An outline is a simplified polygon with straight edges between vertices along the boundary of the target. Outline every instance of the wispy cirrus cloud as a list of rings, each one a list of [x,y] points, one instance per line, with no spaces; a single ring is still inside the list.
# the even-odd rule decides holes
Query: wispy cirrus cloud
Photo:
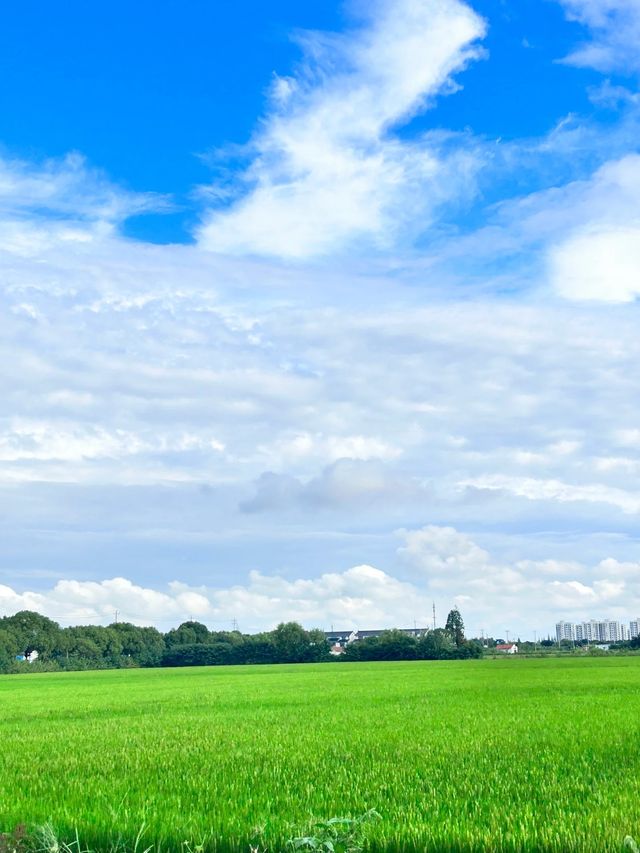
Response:
[[[466,488],[470,487],[478,490],[501,491],[533,501],[553,501],[561,503],[574,502],[581,502],[601,504],[608,504],[619,509],[624,513],[636,515],[640,513],[640,493],[627,491],[603,484],[574,484],[553,480],[540,479],[528,477],[518,477],[499,475],[487,475],[462,481],[459,485]]]
[[[481,54],[476,42],[484,33],[484,22],[466,5],[456,0],[381,0],[371,4],[362,27],[338,36],[305,32],[299,38],[305,57],[295,77],[276,79],[272,88],[270,109],[250,145],[251,161],[239,185],[240,197],[227,208],[208,213],[198,234],[201,247],[219,252],[303,259],[338,251],[359,241],[387,247],[428,226],[433,210],[462,191],[466,192],[477,163],[469,150],[452,155],[440,154],[437,138],[402,140],[393,130],[429,105],[437,95],[453,91],[452,75]]]
[[[6,217],[22,215],[29,218],[44,218],[48,216],[61,216],[76,220],[102,221],[118,221],[129,216],[148,211],[165,209],[170,205],[167,198],[154,193],[137,193],[125,190],[112,182],[100,170],[90,167],[84,157],[76,152],[62,158],[45,160],[39,164],[8,156],[0,156],[0,215]]]
[[[640,4],[635,0],[560,0],[566,11],[569,18],[582,24],[591,30],[592,38],[579,46],[564,60],[568,63],[583,67],[591,67],[604,72],[615,72],[632,73],[640,71]]]
[[[118,227],[129,217],[148,212],[165,212],[171,209],[171,201],[168,197],[153,193],[135,193],[115,184],[101,171],[90,166],[82,155],[75,152],[59,159],[51,158],[38,163],[4,155],[0,152],[0,253],[18,257],[36,257],[55,247],[60,247],[64,253],[82,251],[87,245],[117,231]]]
[[[496,285],[500,280],[522,291],[535,291],[573,301],[625,303],[634,301],[640,294],[640,279],[637,272],[640,265],[640,156],[634,152],[603,162],[582,177],[501,202],[490,211],[484,224],[477,231],[451,239],[442,251],[445,268],[462,270],[477,278],[479,269]]]

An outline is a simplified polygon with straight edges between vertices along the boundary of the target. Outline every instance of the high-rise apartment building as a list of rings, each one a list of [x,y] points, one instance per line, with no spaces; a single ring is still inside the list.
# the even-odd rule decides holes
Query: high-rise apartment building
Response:
[[[576,641],[576,628],[575,624],[563,621],[561,621],[556,624],[556,639],[559,644],[563,640]]]
[[[590,643],[608,643],[624,641],[632,637],[640,635],[640,618],[630,623],[629,629],[623,624],[616,620],[597,620],[593,619],[579,623],[561,621],[556,624],[556,639],[559,644],[562,640],[577,641],[586,641]]]

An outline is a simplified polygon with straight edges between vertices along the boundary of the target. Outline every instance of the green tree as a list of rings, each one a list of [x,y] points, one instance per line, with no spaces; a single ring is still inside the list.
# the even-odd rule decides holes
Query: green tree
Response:
[[[15,661],[16,654],[18,653],[18,644],[13,634],[9,631],[4,629],[0,629],[0,672],[6,672]]]
[[[128,660],[142,667],[150,667],[159,666],[163,654],[165,650],[165,640],[163,636],[155,627],[140,627],[127,622],[119,622],[108,626],[118,634],[122,645],[122,656]]]
[[[46,659],[55,648],[60,632],[60,627],[56,622],[35,612],[24,610],[4,619],[4,629],[9,631],[15,638],[18,648],[18,653],[23,654],[28,661],[35,650],[40,658]]]
[[[307,657],[309,642],[308,632],[298,623],[294,622],[280,623],[272,633],[272,637],[277,653],[279,662],[289,662],[294,663],[305,661]]]
[[[77,660],[95,664],[99,667],[118,667],[122,651],[122,644],[120,636],[112,627],[96,626],[77,626],[64,629],[60,632],[53,655],[65,666],[67,662]]]
[[[182,645],[203,644],[210,642],[210,633],[208,628],[204,624],[194,621],[187,621],[165,634],[165,643],[168,648],[172,646]]]
[[[371,637],[348,644],[342,659],[347,661],[406,660],[411,660],[417,658],[417,643],[414,637],[398,629],[392,629],[381,632],[379,636]]]
[[[173,646],[165,651],[162,660],[164,666],[178,667],[187,666],[208,666],[234,663],[234,647],[228,643],[217,642],[212,644],[191,644],[180,646]]]
[[[377,650],[379,660],[406,660],[415,659],[416,655],[416,641],[414,637],[402,631],[395,629],[382,632],[378,639]]]
[[[445,626],[445,630],[449,632],[451,635],[457,648],[461,647],[465,643],[464,632],[464,624],[460,613],[458,609],[454,608],[448,614]]]
[[[278,652],[272,637],[271,633],[261,633],[261,634],[246,636],[242,644],[237,651],[238,658],[238,663],[257,664],[269,664],[278,662]]]
[[[328,658],[330,651],[330,645],[327,641],[324,632],[319,629],[312,629],[307,632],[308,640],[308,653],[307,660],[314,661],[320,661]]]
[[[269,635],[275,649],[277,662],[297,663],[324,660],[328,656],[329,648],[323,632],[318,629],[306,630],[298,623],[292,622],[279,624]]]
[[[438,628],[428,632],[425,636],[421,637],[417,645],[417,653],[419,658],[429,660],[445,659],[451,657],[455,649],[455,645],[453,637],[449,630]]]

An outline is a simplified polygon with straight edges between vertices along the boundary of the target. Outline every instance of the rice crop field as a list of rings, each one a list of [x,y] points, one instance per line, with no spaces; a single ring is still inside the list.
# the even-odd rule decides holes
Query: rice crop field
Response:
[[[549,659],[306,665],[117,671],[0,677],[0,830],[51,821],[63,838],[78,831],[86,847],[102,851],[118,839],[131,843],[144,823],[143,846],[181,851],[184,840],[207,851],[246,851],[260,827],[261,847],[275,853],[310,819],[359,814],[374,807],[383,818],[372,827],[369,844],[374,851],[620,851],[625,834],[640,835],[640,657],[614,657],[607,659]]]

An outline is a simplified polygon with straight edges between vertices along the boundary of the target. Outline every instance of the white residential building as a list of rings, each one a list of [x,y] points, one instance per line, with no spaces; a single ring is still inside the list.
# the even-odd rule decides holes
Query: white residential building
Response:
[[[575,641],[577,639],[576,634],[576,624],[568,622],[561,621],[556,624],[556,639],[559,644],[563,640]]]
[[[602,640],[606,642],[619,642],[628,639],[628,632],[625,626],[618,621],[614,620],[606,620],[602,623],[602,631],[603,633]]]
[[[602,623],[596,620],[592,619],[582,623],[582,627],[583,639],[589,642],[596,642],[601,641],[605,638],[603,636]]]
[[[631,622],[629,628],[625,625],[616,620],[597,620],[593,619],[579,623],[573,623],[561,621],[556,624],[556,639],[559,644],[562,640],[577,641],[586,641],[590,643],[611,643],[625,641],[632,637],[640,635],[640,618]]]

